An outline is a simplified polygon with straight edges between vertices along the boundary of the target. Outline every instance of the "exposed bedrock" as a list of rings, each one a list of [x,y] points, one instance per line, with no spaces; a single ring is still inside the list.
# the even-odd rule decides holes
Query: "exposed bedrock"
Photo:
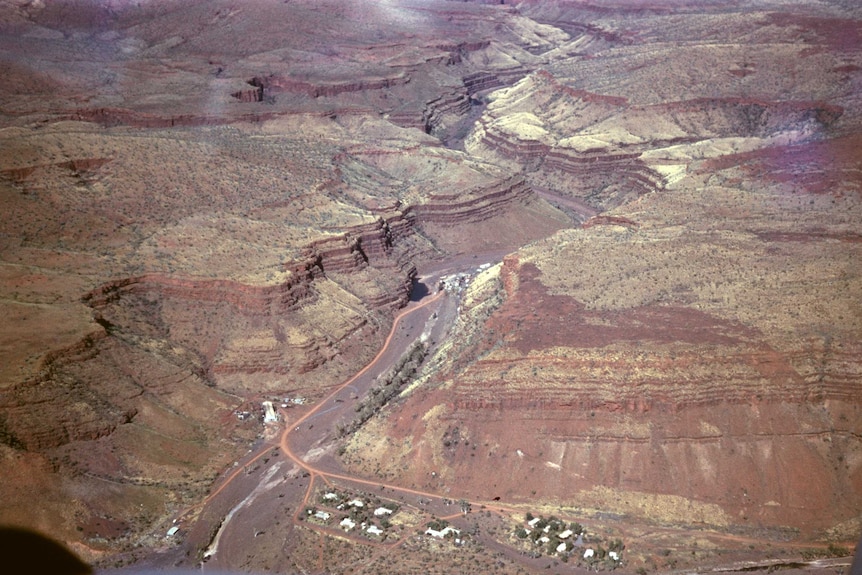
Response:
[[[156,113],[117,107],[102,107],[98,108],[80,109],[67,113],[59,114],[58,120],[65,120],[91,122],[106,127],[124,126],[150,129],[188,127],[213,126],[244,122],[258,123],[278,117],[280,113],[273,111],[245,111],[230,116],[199,113],[172,114],[168,112]]]
[[[514,68],[492,71],[481,71],[468,74],[463,77],[463,82],[466,89],[471,97],[477,93],[510,85],[524,77],[529,72],[522,67],[512,67]]]
[[[532,184],[584,199],[597,208],[610,209],[650,192],[661,190],[665,184],[663,164],[674,164],[673,156],[690,144],[694,153],[707,153],[711,141],[725,141],[728,146],[764,146],[773,141],[808,141],[825,136],[845,111],[839,106],[817,101],[768,101],[763,99],[730,97],[693,99],[645,106],[630,106],[625,98],[607,96],[570,88],[548,72],[540,70],[529,75],[510,88],[498,91],[467,139],[466,147],[471,153],[502,163],[516,162],[522,166]]]
[[[0,392],[0,402],[4,414],[2,442],[12,447],[29,451],[43,451],[71,443],[94,440],[111,434],[120,426],[134,422],[147,426],[153,424],[148,414],[156,405],[159,410],[183,411],[191,420],[203,425],[207,417],[201,410],[206,405],[227,409],[229,400],[207,386],[203,371],[193,355],[143,336],[118,338],[102,333],[89,338],[70,348],[53,352],[45,361],[38,377]]]
[[[595,509],[670,525],[705,525],[780,539],[791,533],[814,539],[856,517],[862,503],[862,411],[857,387],[862,371],[858,306],[859,275],[852,263],[858,251],[854,235],[838,242],[818,225],[806,237],[655,229],[634,210],[620,210],[581,230],[561,232],[507,257],[501,267],[479,276],[466,293],[460,321],[440,355],[429,360],[424,382],[398,406],[399,418],[381,417],[360,431],[345,454],[348,465],[417,487],[452,486],[453,497],[541,501],[588,510]],[[711,189],[711,195],[669,191],[640,200],[640,215],[646,218],[652,202],[690,215],[693,204],[732,201],[768,210],[767,193],[751,199]],[[392,446],[369,454],[363,451],[366,434],[396,438]],[[768,224],[777,229],[793,218],[785,213]],[[816,205],[831,205],[831,199],[808,196]],[[844,223],[820,223],[838,234]],[[857,205],[851,198],[841,209]]]
[[[113,279],[82,295],[83,302],[93,310],[95,322],[85,339],[72,346],[53,350],[43,360],[42,375],[4,390],[3,402],[10,410],[3,433],[4,441],[32,450],[43,450],[76,441],[106,436],[135,417],[135,401],[117,399],[146,393],[138,382],[125,393],[104,392],[116,378],[118,353],[154,354],[153,361],[173,363],[179,380],[244,394],[274,387],[306,387],[309,394],[341,379],[351,364],[370,353],[358,341],[379,336],[377,322],[369,322],[369,313],[383,320],[409,300],[416,261],[429,258],[429,246],[422,234],[434,240],[435,227],[445,230],[492,220],[503,212],[535,201],[535,197],[521,176],[487,178],[468,189],[436,190],[418,198],[416,204],[374,209],[361,224],[325,232],[302,247],[290,247],[301,256],[283,265],[277,281],[257,284],[239,280],[160,271]],[[46,172],[59,178],[89,176],[111,160],[100,156],[4,171],[3,176],[14,184],[30,181]],[[64,417],[44,417],[44,405],[57,405]],[[136,382],[147,381],[143,369],[128,376]],[[510,239],[508,245],[515,247],[522,238]]]
[[[343,82],[322,83],[305,81],[285,76],[274,76],[256,77],[248,81],[250,85],[257,87],[261,90],[261,99],[269,95],[288,92],[305,94],[312,98],[336,96],[340,94],[357,92],[369,90],[378,90],[406,84],[411,80],[408,74],[400,73],[389,77]]]
[[[433,196],[426,203],[397,212],[387,211],[376,219],[338,235],[314,241],[305,248],[305,259],[287,265],[287,279],[277,284],[254,285],[235,280],[188,277],[154,272],[107,282],[83,296],[83,301],[93,309],[98,329],[79,344],[49,353],[41,379],[17,385],[4,394],[9,406],[15,405],[14,429],[10,428],[9,441],[36,450],[77,440],[93,439],[109,433],[132,418],[136,409],[127,402],[116,402],[113,394],[94,392],[110,378],[77,379],[69,374],[80,368],[97,375],[106,356],[98,352],[104,347],[130,347],[142,353],[151,345],[175,347],[183,361],[175,368],[202,385],[214,385],[239,393],[253,392],[255,386],[301,386],[306,374],[314,372],[318,386],[336,382],[342,375],[343,365],[326,365],[337,357],[367,354],[355,341],[357,332],[371,330],[367,313],[386,316],[407,302],[416,269],[411,260],[419,254],[411,252],[417,228],[426,225],[454,226],[484,221],[521,202],[531,201],[534,195],[518,175],[469,193]],[[43,404],[63,404],[77,396],[78,403],[89,405],[84,411],[64,410],[70,421],[42,417]],[[334,313],[329,322],[318,321]],[[32,422],[41,421],[40,425],[31,429]],[[54,372],[67,374],[58,379]]]
[[[526,203],[534,197],[534,193],[522,176],[516,175],[487,187],[465,193],[456,190],[451,193],[434,193],[423,203],[412,207],[408,210],[415,215],[418,224],[441,224],[451,226],[460,224],[473,223],[492,218],[502,210],[520,203]]]
[[[817,405],[780,400],[757,402],[723,401],[709,407],[677,404],[671,409],[654,409],[647,412],[610,410],[603,406],[587,409],[566,405],[563,400],[554,405],[525,402],[513,409],[492,407],[454,408],[450,418],[441,418],[441,430],[420,436],[427,446],[434,446],[436,460],[425,462],[425,469],[448,472],[447,478],[464,487],[464,493],[474,497],[526,498],[525,485],[538,497],[635,516],[647,516],[658,522],[750,527],[799,528],[809,535],[855,517],[862,480],[860,468],[859,406],[836,400]],[[446,446],[446,430],[456,428],[469,442]],[[485,482],[475,480],[477,468],[487,470]],[[506,468],[505,474],[492,474],[492,469]]]
[[[45,361],[45,367],[40,378],[0,392],[0,408],[4,417],[0,423],[0,441],[11,447],[32,451],[38,451],[79,440],[92,440],[110,433],[120,424],[130,421],[136,412],[130,404],[122,405],[111,401],[110,394],[99,393],[88,386],[75,381],[64,381],[61,375],[65,367],[74,363],[92,362],[99,353],[100,340],[106,338],[104,334],[97,337],[91,337],[70,348],[53,352]]]
[[[130,333],[168,340],[192,351],[210,379],[232,374],[234,380],[244,374],[304,374],[319,367],[339,354],[344,342],[367,324],[366,312],[387,314],[390,309],[404,305],[408,299],[415,268],[403,254],[393,252],[396,239],[389,224],[381,218],[373,223],[357,227],[341,235],[313,242],[306,249],[306,260],[289,264],[286,281],[270,285],[252,285],[230,280],[176,277],[163,274],[148,274],[105,284],[84,298],[97,313],[98,320],[116,333]],[[327,308],[337,316],[329,326],[314,325],[313,314]],[[363,295],[359,298],[341,290],[331,278],[362,284],[351,289]],[[379,266],[385,270],[360,274],[370,266]],[[228,384],[235,391],[242,391],[241,383]],[[321,375],[327,381],[337,374]]]
[[[265,84],[260,78],[254,77],[246,83],[251,86],[233,93],[232,96],[241,102],[246,103],[260,102],[264,100],[264,94]]]
[[[320,81],[304,80],[284,75],[273,74],[265,76],[256,76],[248,81],[249,85],[260,91],[260,98],[252,98],[247,101],[261,101],[267,96],[286,92],[301,93],[313,98],[338,96],[339,94],[388,89],[410,83],[417,67],[428,63],[446,66],[461,64],[463,57],[467,54],[488,48],[491,42],[487,39],[457,43],[436,45],[427,47],[436,51],[437,55],[422,60],[404,68],[393,66],[391,74],[383,77],[344,81]]]

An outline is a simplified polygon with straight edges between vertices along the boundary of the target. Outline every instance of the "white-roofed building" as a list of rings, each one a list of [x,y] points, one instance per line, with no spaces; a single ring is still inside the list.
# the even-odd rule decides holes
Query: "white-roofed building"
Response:
[[[339,526],[345,530],[345,531],[349,531],[356,527],[356,523],[349,518],[350,517],[346,517],[340,522]]]

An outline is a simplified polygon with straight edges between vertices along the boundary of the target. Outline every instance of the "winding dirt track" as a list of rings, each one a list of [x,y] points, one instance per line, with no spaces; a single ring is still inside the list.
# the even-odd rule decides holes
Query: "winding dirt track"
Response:
[[[179,517],[186,516],[196,509],[202,508],[222,492],[254,463],[277,447],[294,463],[309,474],[310,479],[301,505],[297,505],[293,520],[298,522],[313,493],[318,479],[329,485],[334,480],[388,490],[394,494],[427,499],[424,504],[439,507],[443,502],[446,495],[409,488],[380,481],[361,478],[326,470],[306,461],[295,452],[291,444],[292,434],[314,417],[331,410],[338,394],[355,383],[359,378],[378,365],[390,349],[399,327],[404,319],[439,300],[447,294],[444,290],[402,310],[393,320],[391,329],[379,351],[371,361],[332,391],[302,416],[289,424],[285,424],[278,441],[268,441],[247,461],[232,472],[200,503],[183,511]],[[512,506],[499,501],[476,501],[475,504],[480,505],[489,512],[502,515],[521,514],[524,508]],[[714,532],[708,535],[713,538],[740,543],[756,543],[758,540],[739,535]],[[390,552],[404,543],[405,539],[399,539],[391,543],[363,541],[377,549],[376,555]],[[344,536],[342,532],[321,526],[312,526],[323,538],[326,534]],[[826,547],[820,544],[785,542],[787,547],[811,548]],[[314,432],[318,440],[323,439],[330,430],[324,425]],[[288,421],[288,413],[283,409],[279,409],[284,421]],[[507,553],[517,561],[516,552],[510,548]],[[456,513],[444,518],[454,519],[462,514]],[[658,529],[657,531],[672,533],[673,529]],[[739,566],[735,565],[724,569],[732,570]],[[312,439],[306,436],[303,441],[307,442]],[[815,562],[804,562],[815,567]],[[626,531],[617,525],[618,530]],[[576,567],[571,571],[580,571]]]
[[[351,385],[360,377],[377,364],[381,357],[388,351],[401,320],[411,314],[437,301],[446,294],[442,290],[435,295],[416,305],[407,307],[395,316],[389,333],[377,355],[366,365],[338,387],[295,422],[290,425],[286,425],[281,435],[279,443],[267,442],[248,460],[224,478],[217,488],[210,492],[208,496],[198,503],[185,509],[178,514],[178,520],[185,519],[194,511],[204,507],[227,488],[239,476],[252,464],[260,459],[277,445],[295,463],[314,477],[320,476],[325,478],[329,477],[369,484],[380,485],[379,482],[372,482],[346,476],[324,472],[311,466],[294,453],[290,445],[290,432],[315,415],[340,392]],[[287,421],[287,414],[280,408],[281,416]],[[417,492],[417,494],[436,497],[436,494],[424,494]],[[309,486],[313,485],[313,480]]]
[[[305,461],[295,453],[290,443],[291,434],[302,427],[302,424],[312,418],[334,399],[337,394],[349,386],[377,364],[389,349],[401,321],[406,317],[435,302],[446,293],[442,291],[432,297],[404,310],[395,317],[390,331],[379,352],[369,363],[350,378],[340,385],[312,409],[290,425],[286,425],[278,444],[282,452],[301,468],[308,472],[311,479],[306,490],[302,505],[297,507],[294,517],[296,521],[313,493],[317,477],[329,485],[332,479],[377,488],[385,488],[397,494],[442,501],[446,495],[413,489],[376,480],[371,480],[333,472],[325,470]],[[512,506],[500,501],[475,501],[492,514],[509,515],[523,513],[523,507]],[[755,543],[759,540],[739,535],[714,532],[709,534],[716,539],[741,543]],[[390,544],[367,542],[381,551],[394,549],[404,543],[404,539],[400,539]],[[787,542],[786,547],[803,549],[818,548],[826,548],[826,544],[819,544]],[[816,567],[817,561],[802,561],[810,567]],[[460,512],[442,518],[450,520],[460,516]],[[320,528],[321,533],[332,532],[330,529]],[[674,533],[674,529],[659,529],[670,533]],[[570,565],[572,571],[578,572],[581,570]],[[282,411],[282,416],[286,418],[287,414]],[[256,459],[263,454],[257,454]],[[339,531],[337,535],[344,536]],[[515,556],[514,550],[510,555]]]
[[[297,428],[320,411],[322,407],[335,398],[337,394],[352,384],[374,366],[388,350],[399,324],[403,318],[435,302],[446,293],[441,291],[432,297],[414,306],[406,308],[395,317],[390,331],[377,355],[365,366],[350,378],[340,385],[327,396],[301,417],[290,425],[287,425],[282,433],[279,445],[283,452],[300,467],[311,473],[320,473],[331,477],[344,478],[337,475],[322,472],[314,468],[304,461],[294,453],[290,445],[290,435],[292,430]],[[282,416],[286,418],[286,413],[281,411]]]

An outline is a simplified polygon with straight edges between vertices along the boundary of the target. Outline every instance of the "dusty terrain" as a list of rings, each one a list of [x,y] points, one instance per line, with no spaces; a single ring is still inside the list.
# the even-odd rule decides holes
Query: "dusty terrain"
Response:
[[[838,554],[862,534],[862,101],[861,12],[852,2],[581,2],[305,1],[80,2],[0,0],[0,199],[5,216],[0,224],[0,522],[39,528],[104,568],[129,563],[194,566],[205,557],[217,568],[287,572],[577,572],[592,568],[650,571],[762,568],[837,569],[810,559]],[[528,512],[585,524],[590,546],[625,543],[623,562],[584,560],[580,546],[538,550],[518,535]],[[347,513],[322,499],[329,488],[373,504],[399,506],[383,536],[353,533],[305,512],[311,502],[339,518]],[[420,340],[425,351],[394,398],[353,424],[391,369]],[[429,521],[444,517],[466,535],[461,544],[422,535]],[[303,399],[273,424],[262,424],[261,400]],[[439,282],[457,271],[468,273],[437,295]]]

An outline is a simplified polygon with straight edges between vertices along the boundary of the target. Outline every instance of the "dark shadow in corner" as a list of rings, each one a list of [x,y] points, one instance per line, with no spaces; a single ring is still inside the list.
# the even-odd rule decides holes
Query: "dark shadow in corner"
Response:
[[[410,294],[410,301],[415,302],[422,300],[425,297],[430,294],[430,290],[428,286],[417,279],[413,278],[412,283]]]
[[[92,569],[62,545],[36,532],[21,528],[9,527],[0,527],[0,570],[6,573],[40,573],[56,575],[84,575],[92,573]]]

